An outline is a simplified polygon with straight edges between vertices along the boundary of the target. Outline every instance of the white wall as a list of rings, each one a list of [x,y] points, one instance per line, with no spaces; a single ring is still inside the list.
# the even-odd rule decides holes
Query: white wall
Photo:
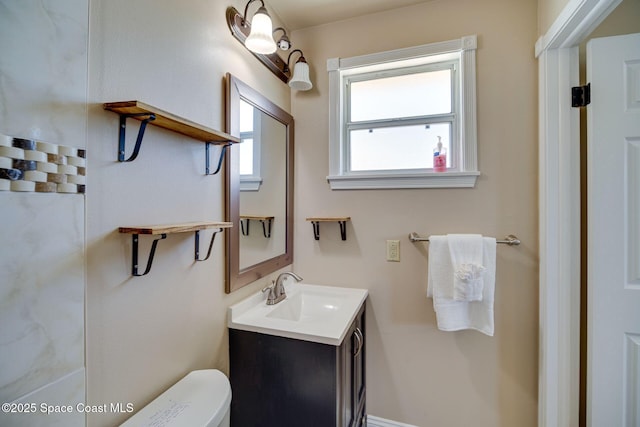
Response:
[[[367,315],[367,413],[418,426],[537,426],[538,279],[537,244],[537,78],[533,47],[537,36],[535,0],[453,0],[436,2],[295,31],[291,38],[305,53],[315,85],[313,91],[293,93],[292,106],[296,124],[295,270],[310,282],[367,288],[370,293]],[[458,38],[472,34],[478,34],[477,68],[479,179],[475,189],[331,191],[326,180],[328,173],[328,58],[352,56]],[[482,234],[500,237],[513,232],[524,242],[519,248],[498,246],[494,338],[470,331],[444,333],[437,329],[431,300],[426,298],[428,243],[411,244],[406,236],[413,230],[423,235],[457,232]],[[303,219],[309,216],[351,216],[346,242],[341,241],[337,224],[322,224],[320,240],[314,241],[311,225]],[[385,240],[400,239],[400,263],[385,262]]]

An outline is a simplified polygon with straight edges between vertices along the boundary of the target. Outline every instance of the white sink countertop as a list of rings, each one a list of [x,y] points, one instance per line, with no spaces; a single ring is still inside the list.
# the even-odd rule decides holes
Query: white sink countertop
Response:
[[[287,280],[284,286],[288,297],[275,305],[266,305],[267,293],[258,292],[228,308],[228,328],[309,341],[337,346],[341,344],[350,326],[368,295],[368,291],[364,289],[348,288],[297,283]]]

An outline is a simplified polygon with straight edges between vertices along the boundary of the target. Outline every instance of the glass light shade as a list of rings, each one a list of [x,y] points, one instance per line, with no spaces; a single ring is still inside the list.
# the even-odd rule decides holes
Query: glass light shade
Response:
[[[265,8],[261,7],[253,17],[251,24],[251,31],[245,42],[245,46],[250,50],[256,53],[263,54],[268,54],[276,52],[277,47],[272,34],[272,21]]]
[[[305,62],[299,61],[294,65],[293,75],[288,83],[290,87],[294,89],[303,91],[310,90],[313,86],[310,80],[309,75],[309,65]]]

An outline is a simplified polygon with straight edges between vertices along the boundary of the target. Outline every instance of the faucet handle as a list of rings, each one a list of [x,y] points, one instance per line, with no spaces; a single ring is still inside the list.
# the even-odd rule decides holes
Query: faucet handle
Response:
[[[267,305],[271,305],[276,300],[275,287],[276,283],[272,279],[272,283],[262,289],[262,293],[269,291],[269,293],[267,297]]]
[[[265,287],[261,290],[262,292],[263,293],[268,291],[273,292],[273,290],[275,286],[275,281],[272,280],[271,284]]]

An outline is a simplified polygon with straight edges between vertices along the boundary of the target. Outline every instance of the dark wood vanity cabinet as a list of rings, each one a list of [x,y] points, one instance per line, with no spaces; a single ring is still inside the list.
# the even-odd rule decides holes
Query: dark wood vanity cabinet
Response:
[[[365,322],[363,305],[348,331],[341,345],[336,346],[233,329],[229,329],[230,363],[230,379],[232,391],[231,412],[231,427],[366,427],[365,347]]]

